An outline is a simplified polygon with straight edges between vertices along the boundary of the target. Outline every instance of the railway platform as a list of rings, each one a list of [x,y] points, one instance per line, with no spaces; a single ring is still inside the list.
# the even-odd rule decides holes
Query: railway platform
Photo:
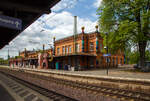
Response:
[[[109,70],[109,74],[107,77],[106,72],[106,70],[102,70],[82,71],[65,71],[59,70],[40,69],[22,68],[14,67],[16,68],[2,67],[4,68],[0,68],[0,71],[23,80],[27,81],[52,91],[57,92],[63,95],[76,99],[80,101],[140,101],[149,101],[150,99],[150,93],[149,95],[150,87],[150,81],[148,73],[136,73],[121,71],[123,70],[122,68],[114,69]],[[140,78],[135,77],[138,75]],[[129,76],[131,75],[136,75],[134,76]],[[146,75],[143,77],[141,76]]]
[[[94,70],[80,71],[69,71],[63,70],[47,69],[40,69],[24,68],[14,67],[14,69],[19,69],[28,70],[41,72],[50,73],[64,74],[69,75],[75,75],[80,76],[91,77],[106,78],[111,78],[124,79],[133,80],[131,79],[136,80],[140,80],[144,81],[142,80],[150,81],[150,73],[133,72],[127,71],[129,68],[124,68],[120,67],[122,68],[109,69],[108,76],[106,73],[106,69],[98,69]]]

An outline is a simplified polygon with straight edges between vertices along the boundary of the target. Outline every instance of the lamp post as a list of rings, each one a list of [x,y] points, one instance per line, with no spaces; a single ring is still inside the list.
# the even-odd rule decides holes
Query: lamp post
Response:
[[[55,41],[56,37],[53,37],[53,55],[55,55]]]
[[[106,33],[106,52],[108,55],[108,33]],[[108,76],[108,64],[109,60],[108,62],[108,56],[106,56],[106,60],[107,64],[106,62],[107,70],[106,72]]]

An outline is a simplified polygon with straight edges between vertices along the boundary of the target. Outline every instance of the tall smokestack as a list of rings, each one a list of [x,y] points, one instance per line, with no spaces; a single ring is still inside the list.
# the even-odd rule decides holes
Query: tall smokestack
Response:
[[[76,40],[77,28],[77,16],[74,16],[74,53],[76,53]]]
[[[74,35],[78,34],[77,33],[77,16],[74,16]]]

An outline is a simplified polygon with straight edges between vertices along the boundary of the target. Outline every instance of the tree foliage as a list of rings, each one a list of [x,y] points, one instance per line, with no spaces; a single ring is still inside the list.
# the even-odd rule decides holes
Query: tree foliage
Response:
[[[134,52],[130,52],[129,59],[129,64],[135,64],[139,62],[139,52],[135,51]]]
[[[131,49],[131,47],[136,46],[138,46],[140,57],[141,58],[145,58],[145,50],[147,42],[148,40],[149,42],[150,38],[147,37],[148,34],[150,34],[148,31],[149,27],[150,9],[150,0],[103,0],[101,5],[100,6],[97,11],[97,13],[99,16],[99,21],[100,31],[102,31],[102,33],[107,33],[109,34],[108,37],[109,50],[112,52],[116,52],[120,49],[124,51],[129,48]],[[106,38],[105,34],[103,34],[104,38],[104,44],[106,44]]]
[[[129,64],[135,64],[139,62],[140,55],[138,51],[132,51],[134,52],[130,52],[128,55],[129,59]],[[150,51],[147,50],[145,54],[146,54],[146,60],[149,61],[150,61]]]

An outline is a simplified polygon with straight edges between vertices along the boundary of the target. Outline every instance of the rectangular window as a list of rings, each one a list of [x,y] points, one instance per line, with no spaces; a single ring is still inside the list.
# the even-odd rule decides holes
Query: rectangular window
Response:
[[[63,45],[62,49],[62,53],[65,54],[65,47]]]
[[[79,52],[80,50],[80,48],[79,43],[76,43],[76,52]]]
[[[57,54],[60,54],[60,48],[57,48]]]
[[[66,53],[68,53],[68,46],[66,46],[65,49],[66,49]]]
[[[94,43],[92,42],[90,42],[90,51],[94,51]]]
[[[71,53],[71,46],[69,46],[69,53]]]

